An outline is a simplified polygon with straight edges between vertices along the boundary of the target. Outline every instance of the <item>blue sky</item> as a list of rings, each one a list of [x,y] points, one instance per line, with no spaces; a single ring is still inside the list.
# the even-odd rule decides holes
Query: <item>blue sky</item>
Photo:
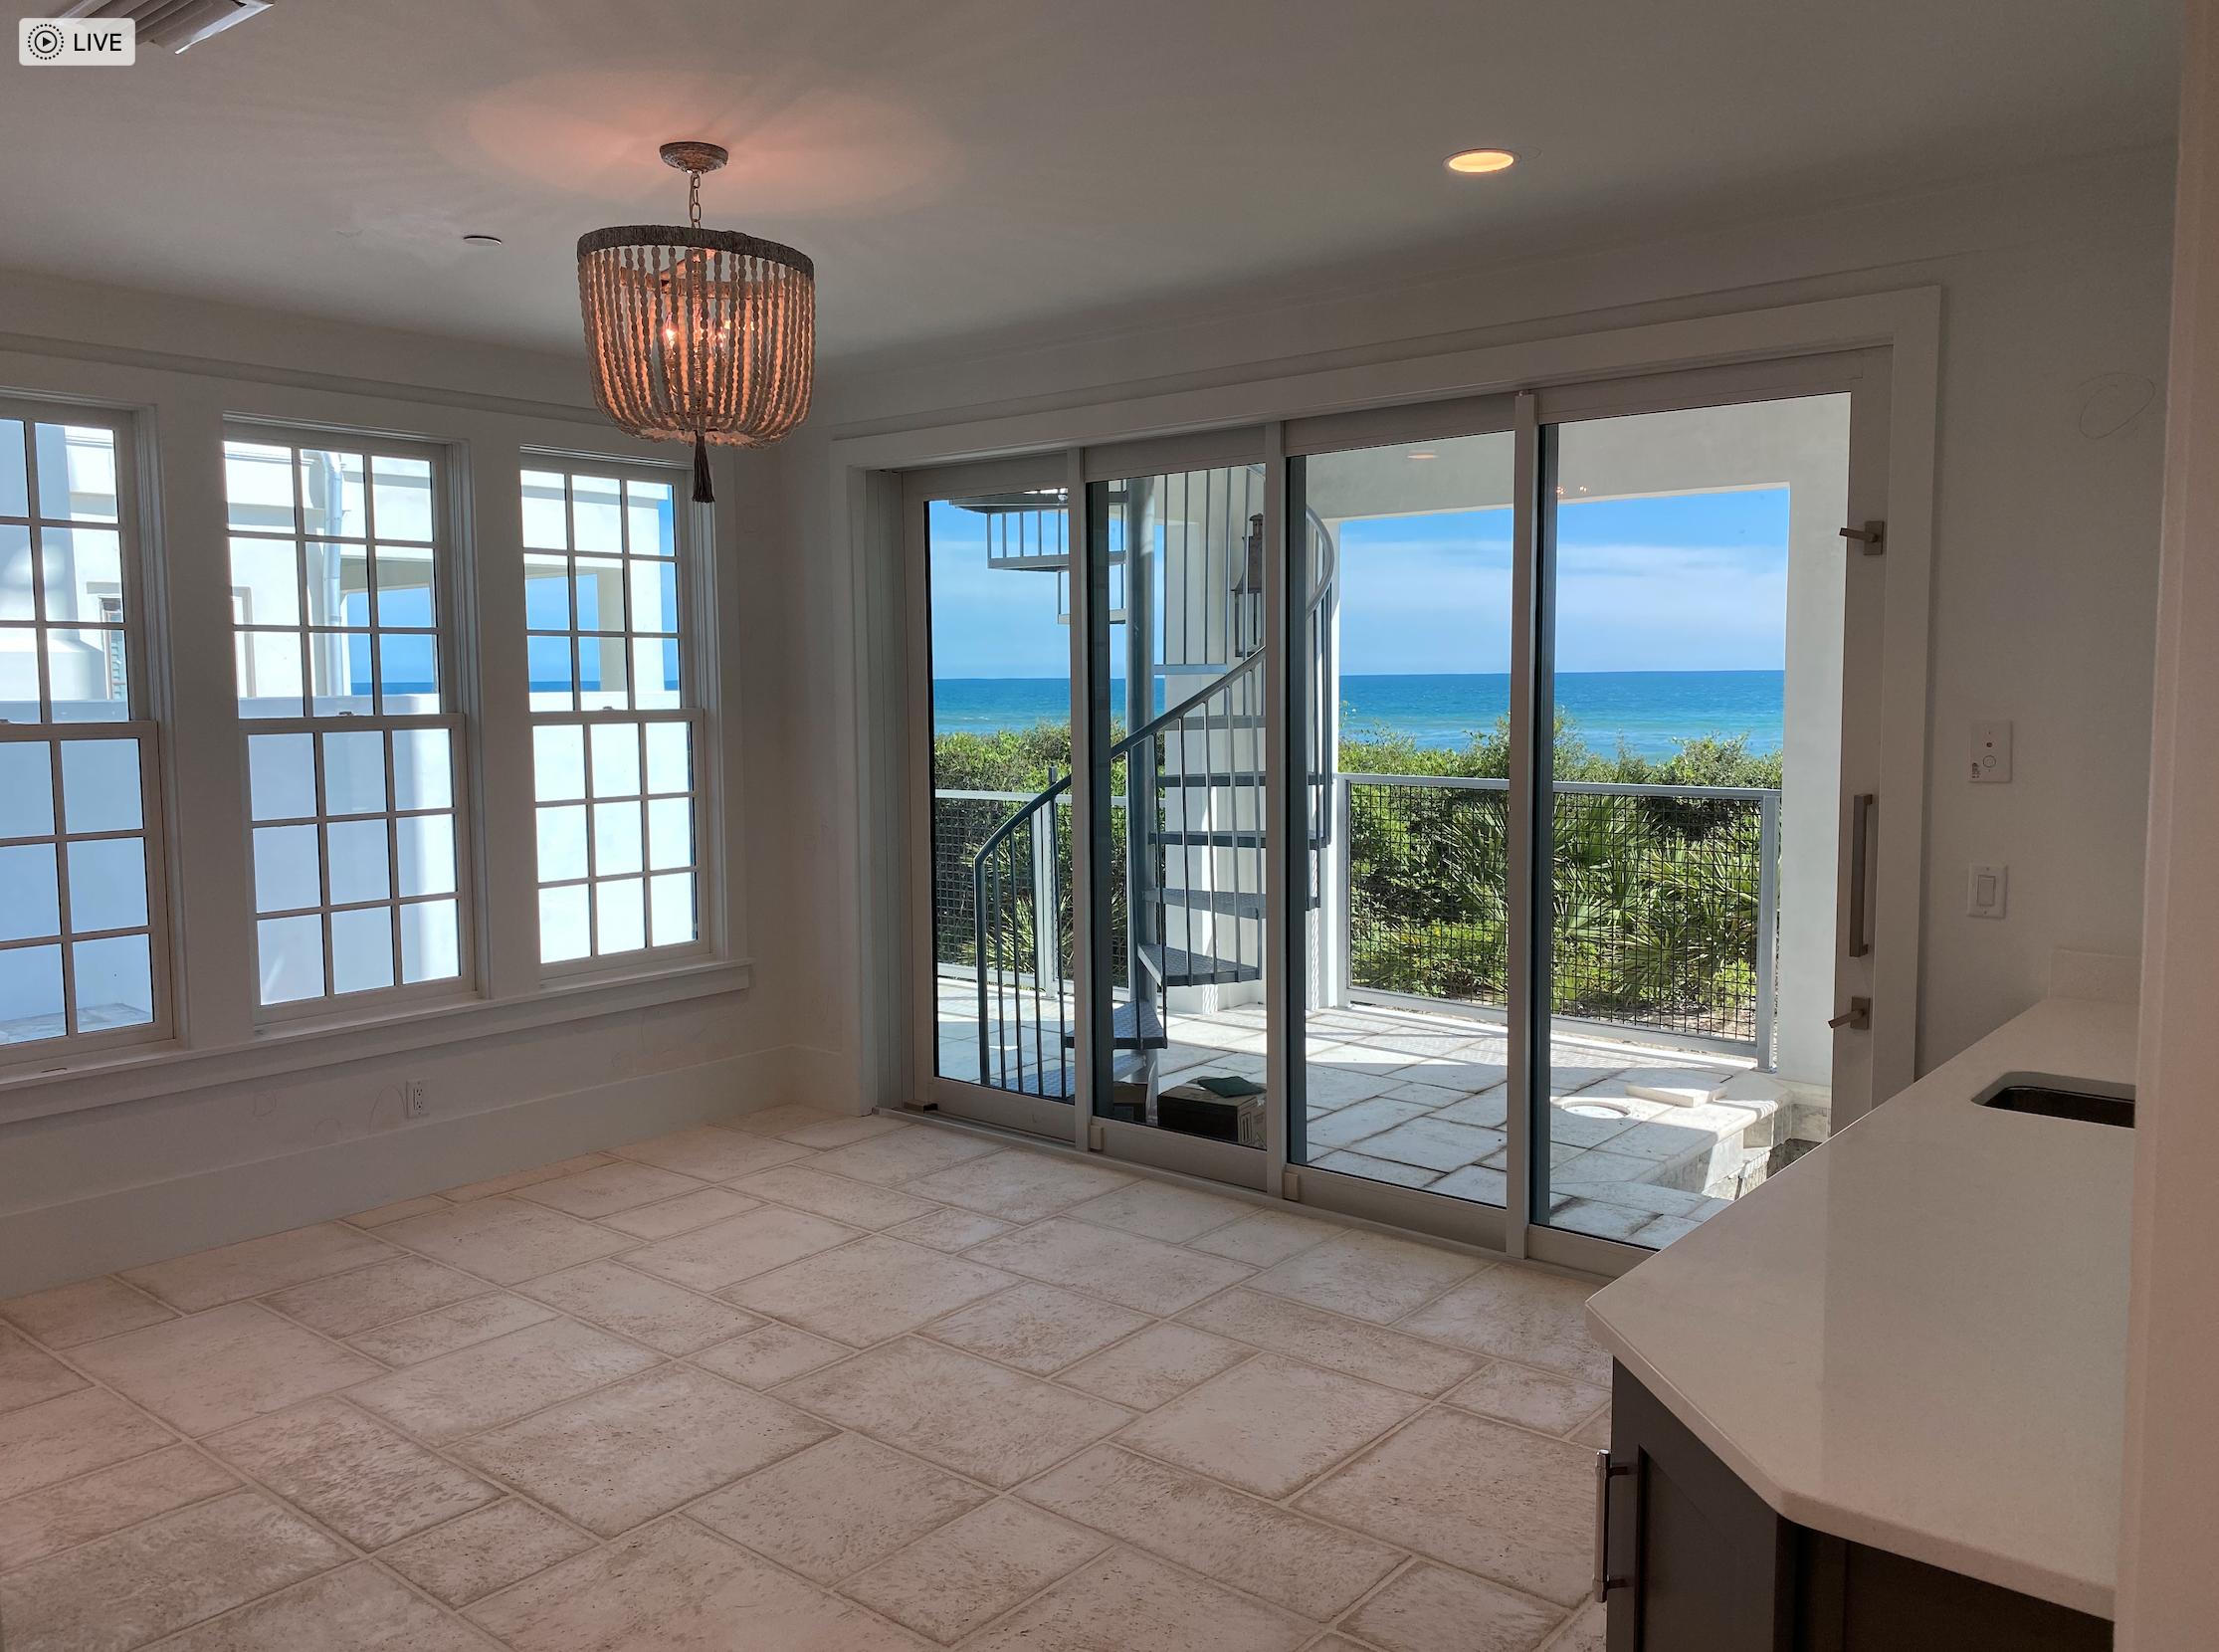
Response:
[[[1558,516],[1558,670],[1562,671],[1780,670],[1783,665],[1788,493],[1774,489],[1564,504]],[[1509,670],[1510,512],[1500,510],[1351,522],[1342,527],[1341,669],[1344,675],[1499,673]],[[937,504],[931,514],[934,675],[940,677],[1066,677],[1069,631],[1055,621],[1055,580],[1048,574],[986,568],[977,516]]]

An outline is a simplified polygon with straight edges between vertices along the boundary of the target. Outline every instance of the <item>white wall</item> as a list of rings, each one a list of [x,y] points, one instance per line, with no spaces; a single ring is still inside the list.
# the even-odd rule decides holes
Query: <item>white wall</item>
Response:
[[[1062,343],[1034,337],[956,341],[828,372],[812,424],[780,453],[786,533],[804,552],[801,622],[810,688],[798,727],[811,816],[804,883],[841,902],[839,921],[813,928],[808,979],[834,1014],[821,1038],[854,1049],[855,894],[861,871],[853,685],[855,600],[842,552],[826,542],[832,484],[826,444],[835,436],[941,423],[1634,323],[1929,284],[1945,290],[1940,423],[1921,1067],[1944,1059],[2042,994],[2053,947],[2127,952],[2137,945],[2161,427],[2157,399],[2119,419],[2163,374],[2171,157],[2146,150],[1919,197],[1841,208],[1603,255],[1481,268],[1458,280],[1259,305],[1232,294],[1098,324]],[[2010,787],[1970,788],[1961,775],[1969,722],[2002,716],[2017,723],[2017,779]],[[2000,924],[1963,917],[1965,868],[1977,860],[2011,865],[2011,915]]]
[[[2192,0],[2187,9],[2161,583],[2137,1122],[2126,1444],[2117,1644],[2120,1652],[2198,1652],[2219,1638],[2209,1576],[2214,1536],[2219,1534],[2219,1431],[2212,1405],[2219,1388],[2219,1302],[2211,1261],[2219,1246],[2219,1018],[2212,1015],[2212,983],[2219,975],[2219,657],[2210,640],[2219,622],[2219,4]]]
[[[796,916],[788,686],[797,668],[785,547],[774,535],[777,471],[758,456],[719,456],[718,560],[725,783],[746,834],[725,845],[752,980],[725,971],[704,987],[637,986],[587,995],[546,1012],[531,958],[493,984],[502,1003],[460,1035],[418,1045],[419,1029],[366,1029],[295,1056],[250,1026],[252,983],[229,980],[246,940],[209,916],[210,891],[243,877],[237,846],[182,828],[185,967],[212,1010],[189,1027],[183,1062],[0,1087],[0,1295],[315,1219],[756,1107],[825,1096],[792,969]],[[345,327],[185,301],[9,280],[0,284],[0,388],[151,408],[163,449],[152,525],[189,541],[217,460],[171,446],[212,432],[223,411],[261,411],[275,396],[399,434],[434,434],[467,417],[493,451],[487,482],[511,491],[517,438],[622,455],[628,445],[591,410],[580,359]],[[237,730],[229,720],[175,731],[177,784],[209,787],[209,761],[236,776]],[[206,651],[181,634],[173,672],[208,676],[199,704],[229,692],[228,646]],[[484,881],[529,876],[529,843],[490,854]],[[402,1078],[427,1080],[431,1120],[407,1124],[397,1106]],[[164,547],[173,574],[222,551],[220,538]],[[165,593],[173,611],[194,595],[189,576]]]

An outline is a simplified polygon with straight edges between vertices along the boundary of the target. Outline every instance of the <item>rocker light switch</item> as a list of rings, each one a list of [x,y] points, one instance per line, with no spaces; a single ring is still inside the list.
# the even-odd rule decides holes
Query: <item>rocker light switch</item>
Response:
[[[2007,903],[2008,867],[2001,865],[1976,864],[1969,869],[1967,914],[1977,918],[2000,919],[2004,917]]]
[[[1975,722],[1971,726],[1970,780],[1975,783],[2008,783],[2012,777],[2012,723],[2004,722]]]

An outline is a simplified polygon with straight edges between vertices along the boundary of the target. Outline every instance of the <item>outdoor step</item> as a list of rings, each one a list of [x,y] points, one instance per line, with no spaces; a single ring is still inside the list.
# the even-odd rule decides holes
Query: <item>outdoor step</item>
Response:
[[[1261,714],[1241,713],[1228,716],[1216,712],[1197,709],[1185,718],[1158,730],[1157,737],[1168,738],[1175,734],[1201,734],[1206,724],[1209,732],[1256,729],[1264,726],[1265,721]]]
[[[1262,829],[1228,829],[1216,830],[1194,829],[1173,826],[1157,829],[1151,837],[1159,845],[1178,847],[1249,848],[1261,847],[1266,839]],[[1314,834],[1307,840],[1311,849],[1324,847],[1330,840],[1327,834]]]
[[[1261,847],[1266,840],[1262,829],[1229,829],[1215,830],[1169,827],[1160,829],[1152,834],[1154,842],[1165,845],[1184,847],[1244,848]]]
[[[1260,894],[1213,891],[1163,890],[1157,896],[1158,905],[1191,910],[1211,911],[1223,916],[1260,920],[1264,916],[1263,899]],[[1320,894],[1313,888],[1309,890],[1303,903],[1305,910],[1316,910],[1321,904]]]
[[[993,569],[1010,570],[1065,570],[1071,566],[1070,554],[1062,552],[1018,553],[1001,556],[989,556],[986,565]]]
[[[1077,1068],[1060,1060],[1052,1067],[1027,1069],[1000,1087],[1048,1099],[1068,1102],[1075,1098],[1077,1089]]]
[[[1165,987],[1225,984],[1261,979],[1261,967],[1256,963],[1238,958],[1227,958],[1158,942],[1141,942],[1138,949]]]
[[[1260,893],[1219,890],[1211,891],[1192,891],[1180,889],[1166,889],[1159,893],[1158,899],[1161,904],[1196,910],[1205,910],[1231,917],[1261,919],[1264,915],[1264,901]]]
[[[1162,789],[1230,789],[1236,787],[1262,788],[1265,777],[1260,770],[1244,772],[1182,773],[1157,775],[1156,785]]]
[[[1114,1005],[1112,1017],[1112,1042],[1115,1049],[1161,1049],[1169,1046],[1161,1016],[1151,1003],[1128,1002]],[[1067,1046],[1076,1044],[1076,1030],[1066,1029],[1064,1041]]]

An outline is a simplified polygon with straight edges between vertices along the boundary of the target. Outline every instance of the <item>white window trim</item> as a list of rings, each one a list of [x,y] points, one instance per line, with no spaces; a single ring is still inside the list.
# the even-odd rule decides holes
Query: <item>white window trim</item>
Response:
[[[156,709],[160,702],[151,671],[146,519],[140,506],[140,423],[124,408],[9,394],[0,398],[0,419],[106,429],[113,443],[120,597],[124,605],[122,635],[127,687],[126,720],[14,723],[0,723],[0,738],[53,741],[58,774],[60,742],[88,738],[130,738],[137,744],[141,790],[140,837],[145,858],[151,1020],[142,1025],[0,1046],[0,1087],[18,1075],[72,1061],[162,1047],[177,1036],[177,928],[172,901],[164,733]],[[54,832],[58,880],[66,880],[64,798],[56,784]],[[65,950],[64,979],[66,1013],[74,1015],[75,986]]]
[[[743,801],[722,788],[739,763],[741,688],[722,628],[741,618],[732,592],[718,587],[715,562],[741,540],[736,519],[691,505],[702,549],[697,581],[703,638],[693,664],[716,690],[704,801],[719,883],[700,896],[711,954],[671,961],[630,953],[603,976],[548,981],[538,964],[533,867],[512,852],[503,803],[530,787],[515,478],[522,465],[669,466],[670,448],[619,434],[590,406],[87,344],[55,348],[0,342],[0,381],[14,399],[62,422],[127,421],[136,442],[136,473],[124,481],[141,503],[139,559],[146,662],[138,668],[162,760],[172,1023],[168,1041],[90,1051],[26,1044],[23,1063],[0,1062],[0,1124],[53,1116],[597,1018],[747,993],[754,983],[743,885],[721,869],[745,866]],[[456,566],[477,671],[462,676],[460,712],[480,722],[472,799],[479,914],[477,997],[433,1006],[333,1002],[337,1012],[318,1021],[265,1022],[255,1013],[251,865],[245,842],[244,765],[232,655],[178,640],[229,635],[233,625],[221,446],[227,424],[437,443],[452,451],[460,520]]]
[[[710,508],[691,502],[688,472],[678,466],[527,446],[517,454],[517,487],[524,471],[590,472],[672,486],[675,504],[673,528],[679,599],[680,707],[654,710],[622,709],[554,711],[528,708],[526,727],[685,721],[692,729],[697,937],[690,942],[538,963],[541,981],[551,988],[693,968],[725,956],[723,729],[713,626],[705,622],[717,611],[714,572],[715,521]],[[539,960],[537,891],[576,884],[576,879],[542,885],[536,863],[536,795],[525,800],[525,841],[533,845],[532,954]],[[574,520],[567,554],[576,555]]]
[[[392,1007],[476,1002],[480,996],[480,906],[474,813],[479,736],[463,688],[477,671],[477,637],[464,618],[476,609],[463,598],[472,570],[465,567],[467,534],[457,479],[467,460],[449,443],[340,427],[309,427],[236,417],[224,420],[223,439],[309,451],[335,450],[429,462],[432,471],[434,642],[442,712],[313,715],[314,687],[303,658],[302,716],[245,718],[234,711],[240,736],[242,801],[249,837],[247,956],[257,979],[253,994],[257,1025],[273,1028],[303,1022],[344,1027],[358,1015]],[[324,991],[312,996],[267,1004],[260,1001],[259,926],[265,917],[253,900],[252,833],[260,825],[253,813],[249,743],[255,736],[305,732],[312,738],[320,798],[324,733],[408,728],[443,727],[449,734],[450,786],[455,842],[458,974],[413,984],[403,981],[397,940],[392,986],[345,992],[332,990],[328,852],[319,841],[319,873],[326,895],[312,911],[322,927]],[[390,909],[413,903],[398,895],[399,865],[391,850],[395,803],[388,736],[386,813],[388,832],[389,877],[394,881]],[[298,513],[291,531],[239,529],[250,537],[289,538],[301,548],[313,538]],[[304,653],[315,630],[304,608],[297,625]],[[298,458],[289,468],[300,511]],[[373,654],[382,631],[373,624],[367,632]],[[226,510],[225,544],[234,536]],[[326,819],[318,812],[319,839]],[[234,623],[233,648],[242,628]]]

